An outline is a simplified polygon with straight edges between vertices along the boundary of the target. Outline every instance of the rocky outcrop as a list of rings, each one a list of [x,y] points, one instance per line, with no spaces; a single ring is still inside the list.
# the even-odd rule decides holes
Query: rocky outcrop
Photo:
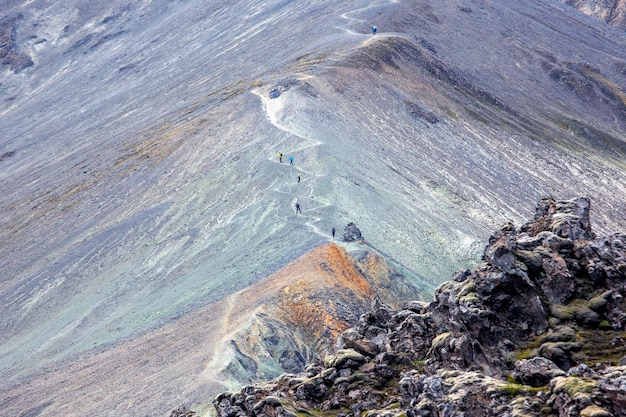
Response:
[[[301,371],[308,362],[319,360],[321,354],[331,351],[340,335],[366,311],[374,300],[399,306],[398,300],[407,300],[418,296],[417,290],[397,273],[378,255],[371,251],[361,251],[351,256],[341,247],[331,242],[303,256],[277,273],[240,296],[248,306],[245,312],[235,310],[225,320],[230,323],[239,323],[225,343],[224,350],[228,351],[227,360],[221,363],[220,377],[238,384],[273,378],[285,372],[296,373]],[[268,293],[264,298],[258,298],[261,293]]]
[[[508,223],[491,237],[484,253],[484,262],[473,270],[461,271],[438,288],[431,303],[409,302],[400,311],[378,302],[350,329],[341,335],[337,351],[308,366],[301,373],[284,375],[262,386],[248,386],[238,393],[223,393],[213,401],[219,417],[284,416],[325,411],[344,416],[498,416],[502,415],[615,416],[626,415],[626,369],[623,358],[626,347],[626,235],[618,233],[601,239],[595,239],[589,220],[590,202],[585,197],[567,201],[541,200],[537,205],[534,219],[520,227]]]
[[[16,41],[16,28],[22,18],[21,14],[13,16],[5,17],[0,18],[0,67],[7,66],[12,71],[17,73],[26,68],[33,66],[34,64],[31,58],[26,52],[22,51]]]
[[[567,4],[576,8],[583,13],[621,29],[626,29],[626,0],[560,0]]]
[[[170,417],[193,417],[197,415],[194,411],[190,410],[183,406],[182,406],[170,412]]]

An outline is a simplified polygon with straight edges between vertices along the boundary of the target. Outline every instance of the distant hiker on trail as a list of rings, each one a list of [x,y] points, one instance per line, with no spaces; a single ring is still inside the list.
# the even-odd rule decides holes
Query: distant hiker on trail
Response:
[[[278,155],[279,162],[282,163],[282,160],[283,154],[279,152]]]
[[[302,175],[301,173],[298,173],[297,182],[300,183]]]
[[[332,227],[331,231],[332,235],[332,239],[334,240],[335,238],[335,234],[336,230],[335,227]]]
[[[371,31],[372,29],[372,33],[374,36],[377,32],[377,28],[376,26],[372,26]]]
[[[301,210],[299,202],[296,202],[295,206],[296,214],[300,213],[301,215]]]
[[[294,158],[295,157],[291,156],[289,158],[290,165],[293,165]]]

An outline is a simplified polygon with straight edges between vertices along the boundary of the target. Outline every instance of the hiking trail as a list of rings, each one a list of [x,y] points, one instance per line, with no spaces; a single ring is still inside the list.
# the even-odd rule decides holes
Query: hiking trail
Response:
[[[260,98],[262,107],[268,121],[276,128],[303,141],[304,145],[290,149],[275,149],[273,156],[266,158],[274,163],[286,166],[294,172],[293,177],[286,177],[281,186],[274,187],[273,190],[278,193],[289,195],[293,197],[290,209],[295,211],[295,203],[304,201],[308,204],[301,206],[301,214],[295,214],[310,219],[304,223],[315,233],[332,241],[339,241],[334,239],[330,232],[323,232],[317,225],[323,218],[313,214],[334,204],[326,203],[313,198],[312,194],[304,195],[296,191],[283,191],[287,188],[292,189],[297,178],[296,173],[301,172],[304,178],[296,185],[302,188],[302,185],[326,175],[310,172],[297,165],[290,165],[289,156],[296,156],[295,160],[298,161],[297,154],[307,149],[323,145],[321,141],[293,130],[281,123],[281,116],[288,103],[288,92],[281,94],[277,97],[271,98],[266,86],[253,89],[251,92]],[[385,0],[376,4],[370,4],[361,8],[340,14],[341,18],[349,22],[355,22],[359,24],[365,23],[366,19],[360,19],[352,16],[366,10],[381,6],[387,3],[398,3],[399,0]],[[373,35],[356,32],[348,28],[341,28],[349,34],[365,38],[358,44],[358,48],[364,47],[377,40],[394,35],[379,34]],[[310,78],[310,75],[296,74],[300,80]],[[278,158],[278,152],[282,153],[282,164]],[[311,187],[303,187],[310,191]]]
[[[309,195],[304,194],[298,190],[294,191],[284,191],[284,188],[293,189],[294,186],[310,191],[312,189],[306,185],[318,178],[324,177],[326,175],[311,172],[296,164],[290,165],[288,157],[294,155],[297,162],[297,155],[304,150],[322,145],[323,142],[301,134],[294,131],[285,126],[280,123],[280,115],[285,105],[285,99],[284,95],[272,99],[265,90],[260,88],[251,91],[261,99],[262,106],[268,120],[273,126],[282,131],[299,139],[304,141],[304,145],[292,149],[280,150],[283,154],[283,163],[279,162],[276,149],[276,154],[268,158],[271,162],[286,166],[293,174],[293,176],[286,177],[281,186],[273,188],[275,192],[288,195],[293,197],[290,209],[295,211],[294,207],[296,202],[305,202],[308,204],[302,206],[301,213],[295,215],[305,217],[309,219],[304,224],[310,228],[313,232],[332,241],[331,233],[324,233],[315,225],[323,218],[312,214],[332,205],[318,200]],[[303,174],[301,182],[296,182],[298,171]]]

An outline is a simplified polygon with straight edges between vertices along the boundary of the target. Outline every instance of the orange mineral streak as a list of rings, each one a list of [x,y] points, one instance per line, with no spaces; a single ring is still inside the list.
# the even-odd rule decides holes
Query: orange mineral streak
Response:
[[[334,340],[340,334],[347,329],[348,325],[345,321],[340,320],[334,315],[335,307],[332,300],[317,301],[306,298],[301,298],[297,299],[284,299],[280,300],[278,306],[281,310],[278,314],[284,321],[298,327],[302,333],[312,340],[327,338]]]
[[[298,260],[296,265],[297,272],[292,270],[291,265],[285,268],[297,277],[278,292],[276,305],[277,309],[276,314],[285,321],[299,328],[310,337],[314,339],[334,339],[348,328],[348,324],[341,316],[338,305],[350,307],[354,302],[367,303],[374,297],[374,291],[357,269],[354,263],[345,250],[334,243],[330,243],[311,252]]]
[[[326,257],[327,263],[318,265],[318,270],[323,269],[327,271],[324,267],[329,266],[332,272],[331,279],[335,278],[335,286],[338,286],[350,289],[354,292],[357,297],[370,299],[374,297],[374,291],[370,285],[358,271],[352,259],[343,248],[332,243],[322,247],[327,249]]]
[[[247,325],[253,315],[262,312],[276,316],[299,327],[303,324],[310,328],[310,333],[321,334],[328,329],[333,334],[339,334],[348,327],[344,321],[335,317],[338,301],[347,307],[356,303],[368,305],[374,294],[374,290],[359,272],[352,259],[345,250],[332,242],[305,254],[262,281],[228,297],[223,303],[229,306],[224,313],[227,326],[226,333],[234,331]]]

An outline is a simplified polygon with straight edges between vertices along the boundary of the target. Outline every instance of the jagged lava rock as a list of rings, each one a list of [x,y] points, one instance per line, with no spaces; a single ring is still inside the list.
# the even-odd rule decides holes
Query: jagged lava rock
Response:
[[[255,416],[254,404],[269,396],[280,399],[278,405],[263,415],[288,415],[305,410],[327,411],[346,416],[484,416],[519,415],[600,416],[604,415],[623,416],[626,409],[625,383],[626,366],[617,366],[626,347],[624,325],[626,282],[623,265],[626,251],[625,235],[618,233],[606,238],[595,239],[589,221],[590,201],[584,197],[566,201],[543,199],[537,204],[535,218],[517,229],[511,222],[493,234],[485,251],[483,263],[471,271],[461,271],[438,288],[431,303],[409,302],[399,311],[378,302],[340,337],[339,350],[321,363],[309,365],[302,374],[283,376],[263,385],[243,388],[248,397],[245,402],[238,400],[243,394],[223,394],[214,401],[218,417]],[[589,321],[590,311],[597,318]]]

